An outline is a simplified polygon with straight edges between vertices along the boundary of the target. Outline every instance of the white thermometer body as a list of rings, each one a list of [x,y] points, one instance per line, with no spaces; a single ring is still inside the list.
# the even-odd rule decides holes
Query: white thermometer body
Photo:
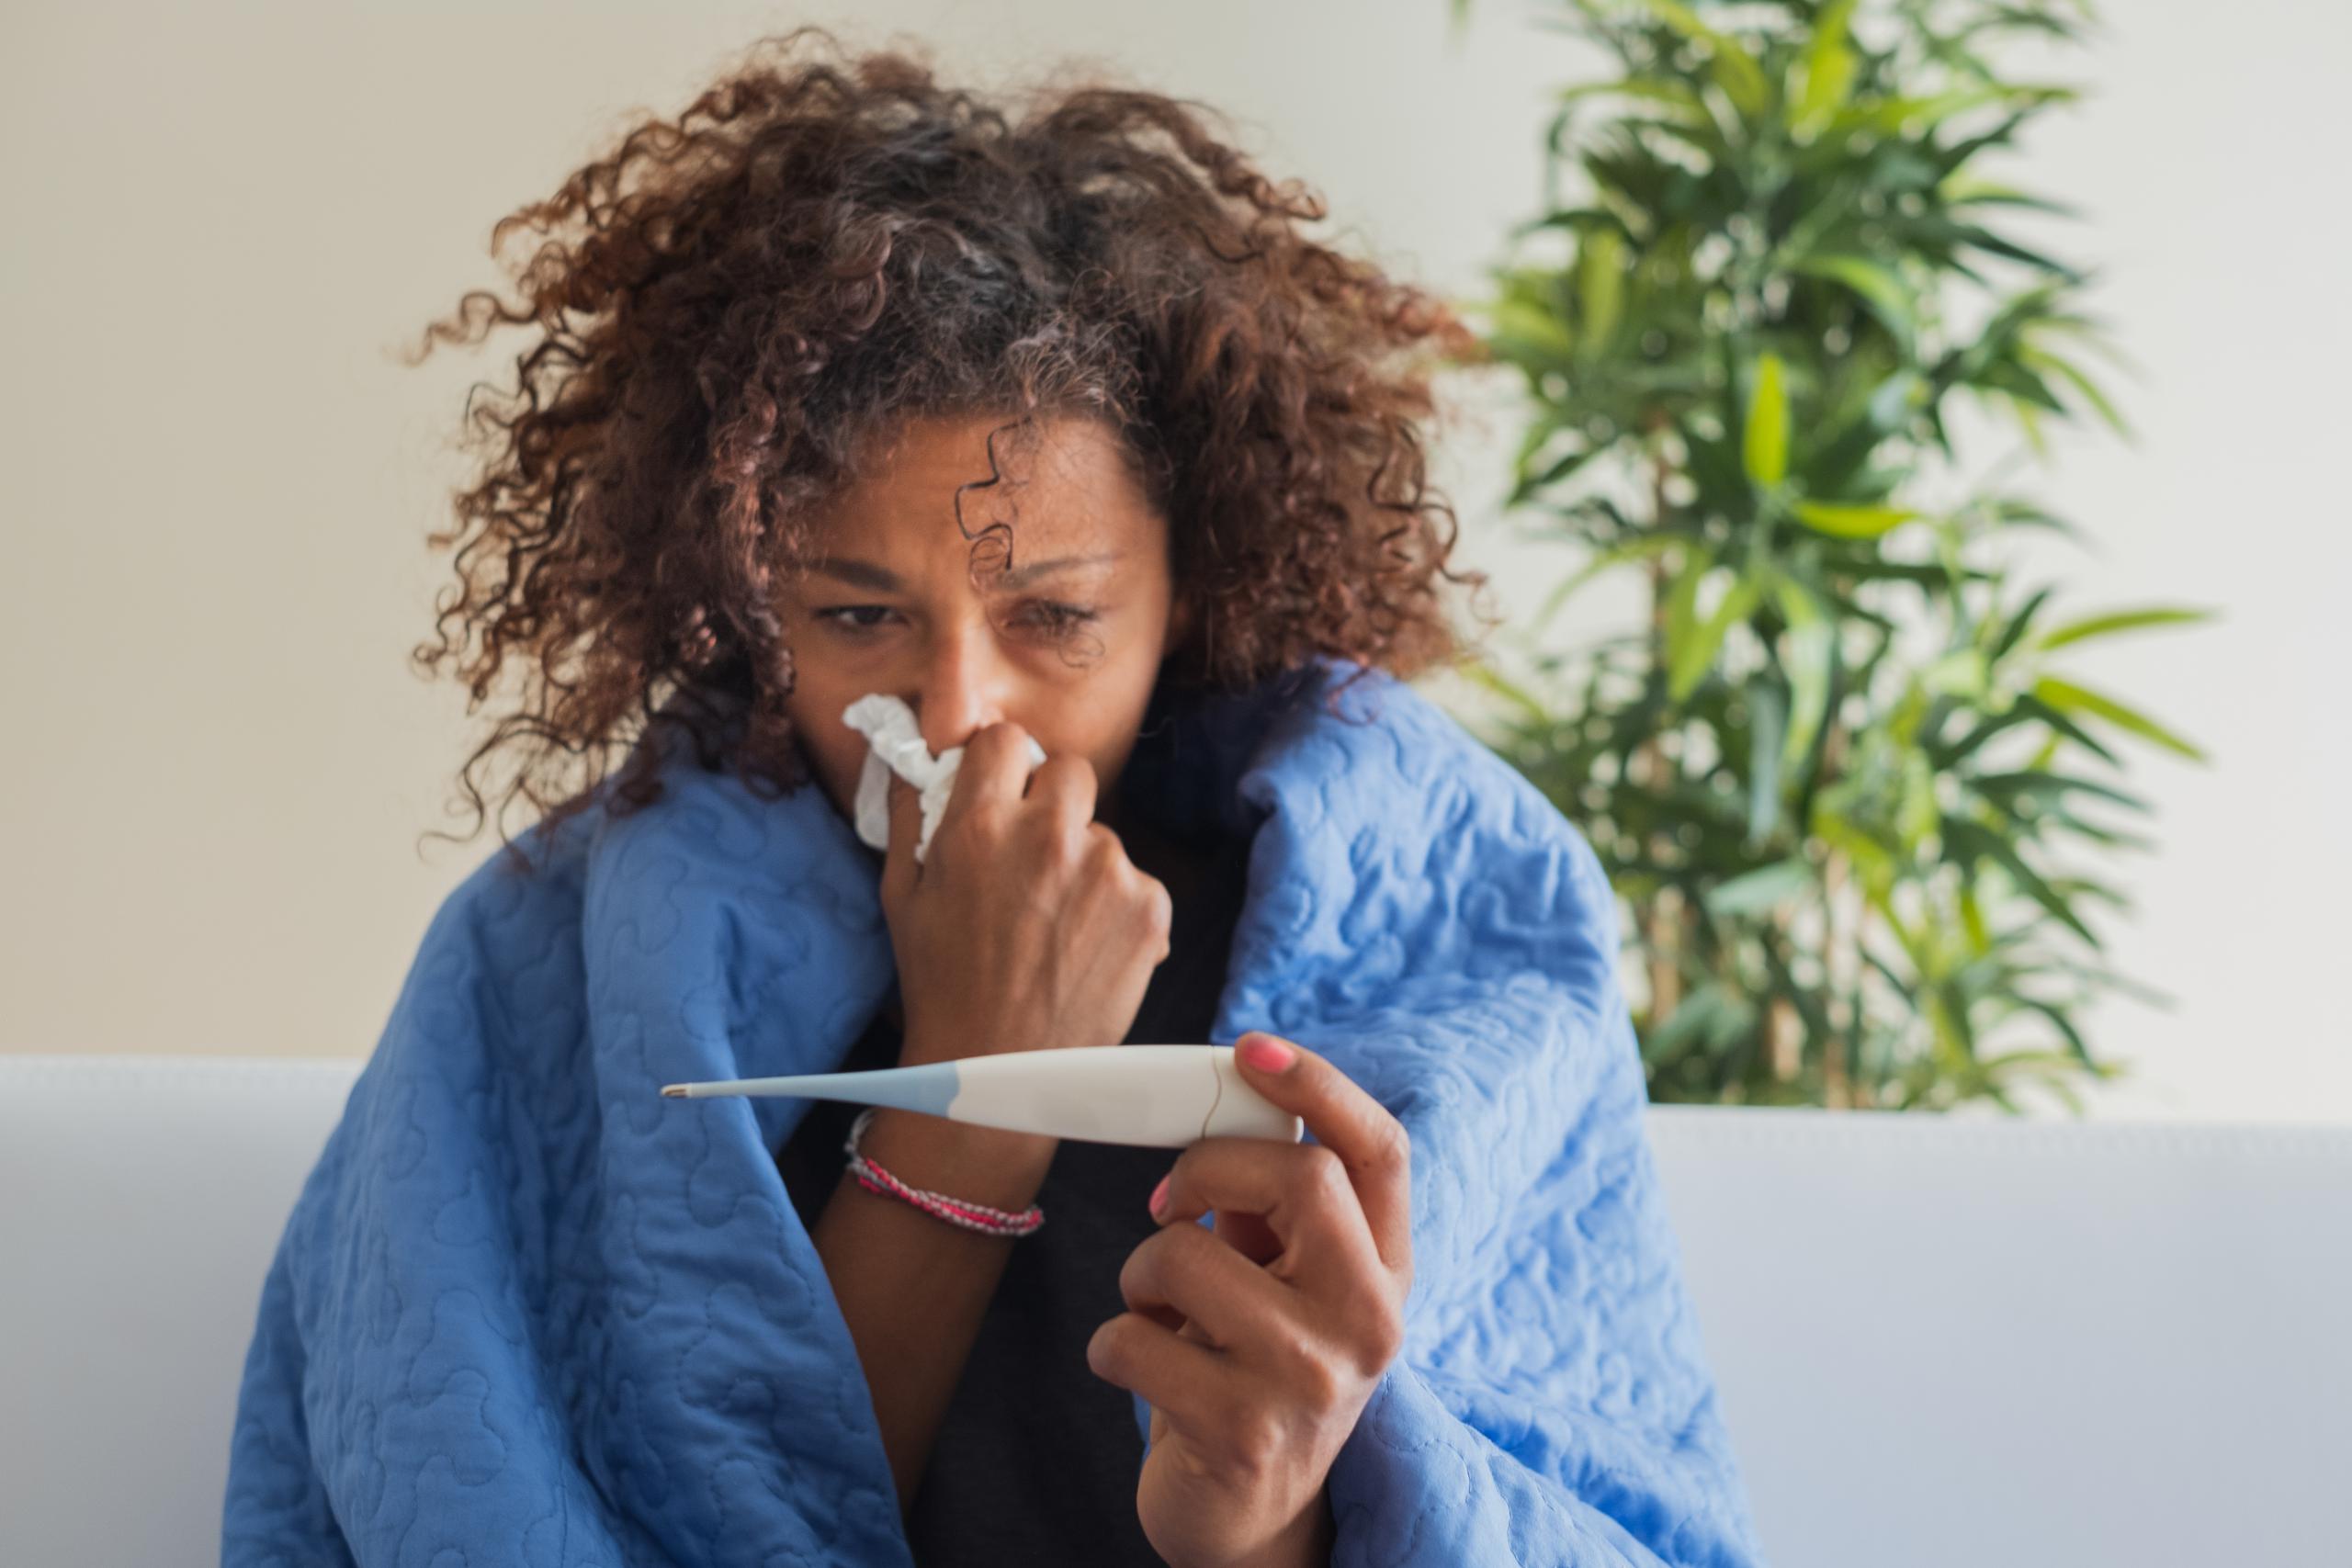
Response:
[[[879,1070],[668,1085],[662,1092],[674,1098],[795,1096],[917,1111],[975,1125],[1097,1143],[1180,1148],[1206,1136],[1258,1137],[1296,1143],[1303,1134],[1302,1119],[1273,1105],[1245,1081],[1227,1045],[1131,1044],[994,1054],[939,1063]]]

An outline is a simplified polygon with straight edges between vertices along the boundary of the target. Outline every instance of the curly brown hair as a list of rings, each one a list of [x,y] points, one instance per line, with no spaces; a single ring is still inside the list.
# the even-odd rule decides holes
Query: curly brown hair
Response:
[[[455,544],[459,589],[437,600],[436,634],[412,655],[427,677],[452,661],[476,712],[515,654],[524,691],[461,771],[480,831],[487,811],[474,772],[510,743],[525,753],[498,816],[519,794],[554,822],[588,804],[615,748],[627,749],[609,807],[621,814],[660,798],[658,730],[681,726],[707,770],[729,760],[750,787],[790,793],[809,776],[783,707],[794,678],[774,590],[805,566],[811,511],[856,477],[870,438],[911,414],[1086,415],[1108,423],[1170,528],[1173,581],[1201,612],[1161,678],[1233,691],[1329,654],[1406,678],[1464,656],[1438,598],[1437,578],[1480,588],[1487,574],[1448,570],[1459,526],[1445,498],[1427,482],[1419,423],[1432,416],[1431,369],[1486,357],[1477,339],[1442,301],[1299,233],[1327,209],[1296,181],[1275,184],[1204,127],[1207,105],[1102,84],[1034,89],[1019,120],[899,51],[848,58],[830,31],[809,26],[757,43],[675,119],[639,122],[614,151],[494,226],[493,256],[511,228],[545,235],[518,276],[519,304],[477,290],[429,327],[411,366],[440,341],[473,344],[503,323],[535,328],[513,391],[465,416],[485,457],[481,483],[456,495],[460,525],[430,536],[435,549]],[[1011,564],[1001,522],[978,535],[974,554]],[[565,757],[585,760],[586,784],[564,782]]]

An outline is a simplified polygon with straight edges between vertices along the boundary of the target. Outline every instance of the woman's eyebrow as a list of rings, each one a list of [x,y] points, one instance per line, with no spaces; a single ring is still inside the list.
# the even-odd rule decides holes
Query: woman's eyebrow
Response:
[[[850,585],[882,592],[901,592],[904,585],[896,574],[874,563],[852,558],[831,558],[813,564],[811,573],[829,576]],[[1109,563],[1125,558],[1125,552],[1113,551],[1080,556],[1057,558],[1005,570],[995,581],[1003,588],[1018,588],[1051,573],[1076,566]]]

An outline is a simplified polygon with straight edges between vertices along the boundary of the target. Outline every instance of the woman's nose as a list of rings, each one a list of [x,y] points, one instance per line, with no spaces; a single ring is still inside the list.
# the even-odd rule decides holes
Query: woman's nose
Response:
[[[908,698],[916,714],[919,731],[934,756],[966,743],[980,730],[1004,718],[1002,675],[988,651],[968,637],[946,637],[924,673],[920,692]]]

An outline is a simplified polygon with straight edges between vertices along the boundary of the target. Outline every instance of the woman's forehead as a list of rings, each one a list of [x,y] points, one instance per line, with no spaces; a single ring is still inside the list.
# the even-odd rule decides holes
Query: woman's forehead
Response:
[[[1115,434],[1099,422],[1075,417],[1038,419],[1023,430],[1000,415],[916,418],[900,423],[889,438],[866,447],[860,474],[818,511],[812,530],[819,556],[849,557],[888,566],[883,556],[915,557],[951,547],[962,551],[982,529],[1002,523],[1013,528],[1013,568],[1021,572],[1053,560],[1074,560],[1073,574],[1158,542],[1164,525],[1137,483]]]

